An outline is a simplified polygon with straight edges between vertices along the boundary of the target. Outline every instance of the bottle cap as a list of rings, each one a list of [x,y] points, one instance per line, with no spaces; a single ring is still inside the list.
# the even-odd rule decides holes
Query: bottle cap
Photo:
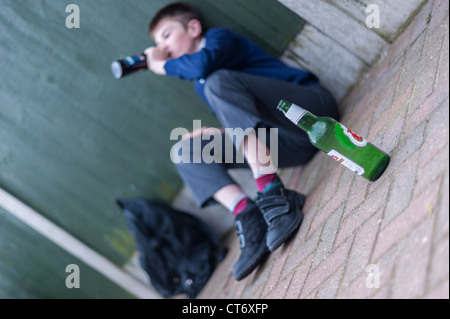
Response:
[[[118,79],[122,77],[123,73],[122,67],[119,61],[114,61],[113,63],[112,61],[111,67],[112,75],[113,73],[114,77]]]

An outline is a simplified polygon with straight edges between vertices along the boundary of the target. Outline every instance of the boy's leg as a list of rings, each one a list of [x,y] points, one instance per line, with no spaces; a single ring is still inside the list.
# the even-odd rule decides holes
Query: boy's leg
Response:
[[[211,75],[207,80],[205,92],[223,126],[230,129],[243,128],[266,128],[273,127],[278,129],[278,167],[290,167],[304,164],[313,156],[317,149],[312,146],[306,134],[288,120],[276,107],[280,99],[285,98],[306,108],[316,115],[337,117],[338,111],[333,99],[329,93],[318,87],[304,87],[278,80],[255,76],[233,71],[221,70]],[[200,136],[195,144],[200,145],[199,154],[194,154],[195,149],[193,139],[185,139],[177,144],[187,145],[187,160],[176,165],[187,186],[192,190],[198,206],[202,207],[216,202],[213,195],[221,188],[236,182],[228,175],[228,169],[237,168],[248,168],[242,157],[237,156],[234,148],[230,153],[230,147],[226,147],[225,137],[222,130],[220,138],[223,158],[217,158],[216,162],[209,164],[203,162],[197,163],[193,160],[194,156],[201,157],[203,148],[210,143],[212,139],[205,139]],[[241,151],[245,135],[238,134],[233,137],[233,143],[239,146]],[[270,142],[270,131],[266,130],[266,141]],[[235,162],[239,158],[239,163]]]
[[[205,92],[224,127],[233,129],[238,128],[277,127],[279,131],[279,167],[285,167],[303,164],[309,160],[316,151],[302,131],[288,121],[276,108],[279,100],[283,98],[299,104],[318,116],[325,115],[337,117],[337,108],[333,108],[333,98],[319,87],[305,89],[303,87],[276,80],[252,76],[229,71],[221,71],[208,78]],[[272,251],[285,240],[301,223],[301,210],[304,200],[302,195],[278,187],[265,194],[259,194],[257,201],[259,208],[252,201],[236,218],[236,225],[241,243],[242,254],[233,268],[233,273],[239,281],[254,269],[267,252],[266,245],[262,243],[267,231],[267,223],[272,231],[266,238],[273,238],[267,244]],[[193,192],[199,205],[203,206],[216,200],[229,208],[234,206],[229,203],[231,198],[238,198],[240,191],[226,172],[230,168],[247,166],[244,164],[207,164],[183,163],[177,165],[181,175]],[[247,159],[253,156],[246,151],[244,141],[248,142],[248,137],[238,134],[233,142],[243,148]],[[258,210],[264,211],[264,220]],[[202,149],[206,141],[202,140]],[[282,204],[273,206],[274,202]],[[296,212],[288,214],[292,209]],[[255,167],[251,168],[255,173]]]
[[[234,148],[232,143],[223,132],[216,130],[216,133],[208,136],[202,135],[192,136],[188,138],[184,138],[172,148],[172,158],[179,159],[175,165],[184,182],[191,191],[198,207],[203,207],[219,203],[231,211],[232,197],[243,193],[234,180],[228,173],[228,169],[241,168],[248,168],[243,155],[239,155]],[[231,189],[229,185],[236,185]],[[204,151],[208,148],[208,152]]]
[[[173,149],[182,160],[176,166],[185,183],[190,189],[198,205],[202,207],[217,202],[221,204],[236,216],[236,229],[241,248],[241,255],[233,267],[233,275],[237,280],[241,280],[251,273],[269,252],[266,243],[267,225],[257,206],[241,189],[228,174],[228,169],[248,167],[246,163],[237,163],[238,158],[233,146],[230,155],[230,148],[225,147],[227,138],[224,133],[219,132],[213,138],[205,140],[202,136],[193,136],[179,142]],[[222,146],[221,150],[214,148],[208,149],[208,145],[214,141],[220,141]],[[207,154],[213,154],[214,161],[209,161],[203,156],[206,149],[211,151]],[[193,147],[196,142],[202,147]],[[196,157],[198,163],[193,162]]]
[[[208,77],[204,89],[207,100],[224,128],[240,129],[263,127],[278,128],[280,137],[289,140],[288,144],[296,154],[296,159],[289,162],[295,165],[301,165],[308,161],[316,149],[312,146],[306,133],[291,122],[277,108],[279,101],[284,99],[299,105],[317,116],[328,116],[337,119],[339,114],[336,102],[330,93],[318,84],[304,86],[271,78],[258,76],[236,71],[224,70],[219,70]],[[244,136],[238,136],[234,141],[236,148],[240,149]],[[303,152],[298,152],[299,148]],[[281,144],[284,141],[280,139]]]
[[[278,146],[280,167],[300,165],[308,161],[316,151],[303,131],[288,121],[285,117],[277,108],[279,100],[285,99],[298,104],[318,116],[325,116],[338,117],[338,112],[336,104],[330,93],[318,85],[307,87],[289,83],[269,78],[256,76],[234,71],[222,70],[215,73],[208,78],[205,89],[205,94],[210,104],[224,127],[235,129],[240,128],[244,130],[248,128],[269,127],[278,127],[280,137]],[[297,230],[301,223],[303,216],[301,210],[305,200],[305,196],[289,190],[285,190],[279,178],[274,174],[275,169],[259,176],[256,183],[261,182],[256,203],[260,209],[268,226],[267,243],[268,248],[272,251],[278,247]],[[255,177],[259,175],[260,163],[249,161],[255,157],[255,147],[248,147],[247,143],[255,143],[252,134],[233,140],[237,148],[243,148],[247,159]]]

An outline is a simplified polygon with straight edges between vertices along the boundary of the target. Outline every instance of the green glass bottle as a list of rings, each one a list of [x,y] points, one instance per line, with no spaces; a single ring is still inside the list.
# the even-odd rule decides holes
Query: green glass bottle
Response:
[[[277,108],[284,113],[287,118],[307,133],[312,144],[349,169],[362,176],[370,181],[375,181],[381,176],[387,167],[390,161],[389,155],[379,149],[360,136],[356,134],[334,119],[327,117],[316,117],[308,111],[294,104],[281,100]]]

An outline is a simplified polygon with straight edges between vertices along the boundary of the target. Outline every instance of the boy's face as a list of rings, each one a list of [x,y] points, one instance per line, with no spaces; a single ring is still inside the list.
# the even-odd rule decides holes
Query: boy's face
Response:
[[[151,35],[155,41],[156,45],[166,53],[169,59],[181,57],[182,55],[196,53],[199,49],[199,36],[201,32],[201,26],[199,33],[197,27],[192,25],[191,23],[197,21],[192,19],[189,23],[187,28],[184,27],[182,23],[173,19],[167,18],[160,21],[154,29]]]

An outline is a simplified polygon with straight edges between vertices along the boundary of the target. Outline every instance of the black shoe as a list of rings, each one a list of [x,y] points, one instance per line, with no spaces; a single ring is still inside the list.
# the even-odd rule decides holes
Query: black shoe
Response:
[[[241,280],[252,272],[269,252],[266,245],[266,241],[267,225],[254,201],[248,200],[248,206],[236,216],[236,231],[240,241],[241,255],[233,267],[233,274],[236,280]]]
[[[266,239],[267,246],[270,251],[274,251],[297,231],[301,224],[303,219],[302,209],[306,200],[306,196],[291,190],[286,190],[283,186],[279,186],[259,194],[255,202],[261,211],[268,226],[268,229]]]

